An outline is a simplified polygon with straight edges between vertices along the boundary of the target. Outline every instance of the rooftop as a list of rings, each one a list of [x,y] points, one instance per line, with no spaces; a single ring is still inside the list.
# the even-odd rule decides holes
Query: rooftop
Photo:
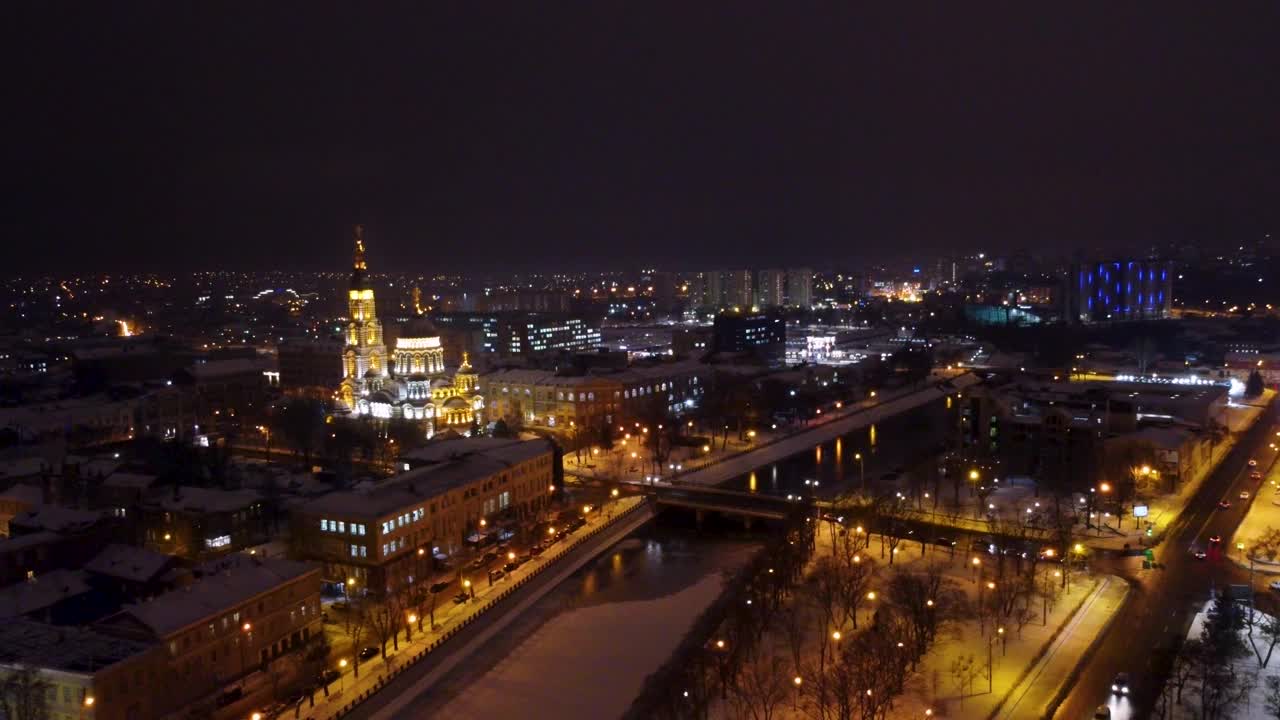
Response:
[[[167,569],[172,558],[167,555],[143,548],[120,544],[109,544],[105,549],[86,564],[83,569],[90,573],[137,582],[148,582]]]
[[[375,518],[388,515],[478,480],[492,476],[514,465],[551,452],[545,440],[456,439],[433,443],[402,456],[407,462],[424,464],[380,483],[352,491],[331,493],[301,505],[300,511],[311,514],[329,514]]]
[[[117,472],[109,475],[102,483],[104,487],[123,488],[128,488],[144,490],[152,485],[156,481],[156,476],[152,475],[124,472]]]
[[[57,627],[19,618],[0,623],[0,665],[22,665],[69,672],[91,673],[150,650],[150,645],[109,635],[86,628]]]
[[[0,619],[7,619],[17,617],[41,610],[69,598],[84,594],[91,590],[82,571],[64,570],[54,570],[37,576],[32,580],[19,582],[0,589]]]
[[[147,602],[129,605],[116,616],[128,616],[139,622],[155,636],[161,638],[201,621],[224,614],[257,596],[311,573],[318,573],[318,569],[310,564],[277,558],[267,559],[241,554],[232,554],[196,568],[198,580],[190,585],[161,595]]]
[[[179,486],[173,491],[166,489],[152,497],[148,503],[170,512],[234,512],[248,507],[261,500],[260,494],[254,490],[226,490],[188,486]]]
[[[46,504],[16,515],[11,521],[11,525],[17,525],[27,528],[37,528],[48,531],[57,532],[65,532],[91,526],[98,522],[102,517],[102,512],[75,509],[58,505]]]
[[[223,360],[215,360],[192,364],[187,371],[197,380],[231,376],[235,375],[259,373],[265,370],[273,369],[273,362],[267,358],[235,358]]]

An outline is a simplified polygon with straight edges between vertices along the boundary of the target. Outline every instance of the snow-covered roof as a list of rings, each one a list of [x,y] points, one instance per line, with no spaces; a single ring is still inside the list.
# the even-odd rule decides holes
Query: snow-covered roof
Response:
[[[178,486],[176,493],[167,489],[156,494],[148,503],[159,507],[163,510],[173,512],[233,512],[244,509],[262,500],[260,494],[254,490],[226,490],[186,486]]]
[[[53,532],[64,532],[90,526],[98,522],[102,517],[102,512],[75,509],[57,505],[48,504],[42,505],[17,515],[11,521],[11,525],[20,525],[27,528],[37,528]]]
[[[0,666],[22,666],[81,673],[94,673],[127,659],[147,652],[153,646],[141,642],[117,637],[86,628],[54,626],[19,618],[0,623]]]
[[[148,549],[120,544],[110,544],[84,566],[84,570],[94,574],[101,575],[137,582],[150,582],[159,574],[166,570],[172,557]]]
[[[316,574],[318,591],[318,567],[306,563],[276,558],[267,559],[233,553],[196,569],[200,578],[190,585],[161,595],[147,602],[128,605],[115,618],[126,615],[137,621],[158,638],[166,637],[182,629],[237,609],[253,598],[312,573]]]
[[[125,488],[144,490],[152,485],[156,480],[156,476],[152,475],[126,472],[117,472],[106,477],[102,484],[104,487]]]
[[[64,600],[86,593],[91,590],[82,571],[74,570],[55,570],[35,576],[32,580],[19,582],[0,589],[0,619],[17,617],[44,609]]]

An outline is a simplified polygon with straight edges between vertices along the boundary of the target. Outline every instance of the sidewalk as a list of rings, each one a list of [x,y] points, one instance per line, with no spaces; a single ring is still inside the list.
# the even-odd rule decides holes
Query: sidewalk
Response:
[[[1270,574],[1280,573],[1280,552],[1271,558],[1267,557],[1265,549],[1257,547],[1268,531],[1280,530],[1280,461],[1280,453],[1273,451],[1264,479],[1253,488],[1248,511],[1233,533],[1226,547],[1228,556],[1232,561],[1243,568],[1248,569],[1250,564],[1243,553],[1236,549],[1238,543],[1243,543],[1248,551],[1256,551],[1253,567],[1255,571]],[[1272,438],[1280,446],[1280,437]],[[1268,464],[1265,459],[1260,459],[1263,464]],[[1280,550],[1280,545],[1275,549]]]
[[[1129,587],[1122,579],[1108,576],[1104,578],[1101,584],[1052,643],[1045,654],[1011,693],[994,717],[1000,720],[1039,720],[1060,693],[1069,686],[1069,678],[1095,640],[1103,634],[1127,597]]]
[[[298,717],[319,720],[341,717],[396,676],[435,652],[446,641],[502,600],[547,570],[564,572],[558,561],[603,532],[621,522],[620,528],[630,532],[634,525],[649,521],[650,514],[642,511],[648,507],[643,497],[633,496],[619,499],[615,510],[611,516],[598,515],[567,542],[558,543],[537,559],[526,563],[491,587],[475,585],[475,599],[461,606],[453,605],[451,599],[447,600],[449,607],[437,607],[437,629],[414,633],[411,642],[401,638],[398,651],[393,651],[389,642],[386,661],[376,657],[360,664],[360,676],[357,680],[349,670],[330,686],[327,698],[318,691],[314,697],[314,707],[305,699],[296,713],[291,706],[277,717],[286,718]],[[461,661],[471,646],[462,648],[452,645],[442,651],[453,654],[447,659],[454,664]],[[334,654],[330,663],[336,666],[341,658]],[[513,612],[518,608],[508,608],[505,613]]]
[[[927,710],[940,717],[986,720],[997,717],[1032,717],[1028,709],[1039,702],[1026,693],[1020,699],[1017,694],[1025,687],[1036,688],[1036,698],[1049,673],[1067,670],[1079,660],[1073,649],[1083,650],[1094,637],[1093,629],[1110,617],[1118,605],[1099,604],[1104,592],[1114,583],[1105,576],[1091,581],[1082,576],[1057,601],[1044,624],[1040,622],[1040,607],[1034,608],[1037,621],[1027,624],[1019,638],[1015,627],[1008,627],[1003,641],[991,632],[981,633],[977,622],[968,620],[953,628],[948,637],[942,637],[923,659],[916,673],[910,679],[894,711],[898,717],[924,717]],[[977,672],[965,683],[953,669],[966,661]],[[1019,699],[1013,715],[1003,715],[1011,698]],[[985,674],[989,658],[992,671],[990,682]],[[1041,667],[1047,656],[1049,665]]]

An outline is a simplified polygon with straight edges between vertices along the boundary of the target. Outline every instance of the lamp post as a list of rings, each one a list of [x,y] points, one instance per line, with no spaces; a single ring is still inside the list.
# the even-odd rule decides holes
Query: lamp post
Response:
[[[859,463],[860,487],[861,490],[865,490],[865,477],[864,460],[862,454],[859,452],[855,452],[854,459]]]
[[[339,661],[340,689],[340,693],[344,690],[345,684],[345,670],[348,664],[347,660],[344,658]]]
[[[270,428],[265,425],[260,425],[256,427],[264,437],[266,462],[270,464],[270,454],[271,432]]]
[[[248,674],[247,668],[246,647],[251,639],[251,633],[252,627],[251,623],[246,621],[241,628],[243,635],[240,639],[241,673],[241,682],[242,686]]]
[[[463,584],[465,591],[469,593],[470,599],[474,601],[475,597],[475,592],[472,583],[470,579],[464,579]]]
[[[406,642],[411,642],[413,624],[417,622],[419,617],[414,613],[410,613],[407,618],[406,633]]]
[[[801,676],[797,675],[793,678],[793,684],[795,688],[795,694],[793,700],[793,711],[798,710],[798,702],[803,682]]]

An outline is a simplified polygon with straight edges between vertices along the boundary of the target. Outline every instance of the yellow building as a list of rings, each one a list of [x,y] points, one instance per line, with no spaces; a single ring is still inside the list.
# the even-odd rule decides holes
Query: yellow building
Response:
[[[350,316],[344,353],[344,374],[338,397],[343,407],[359,416],[383,420],[398,418],[419,421],[425,426],[427,436],[449,427],[464,429],[482,418],[484,404],[477,377],[464,353],[461,366],[451,376],[444,364],[444,350],[439,332],[429,320],[419,315],[402,325],[389,361],[383,340],[381,324],[377,317],[373,292],[365,277],[366,267],[361,229],[357,226],[355,259],[349,296]]]
[[[387,352],[383,339],[382,326],[377,316],[374,292],[367,281],[363,239],[363,227],[358,225],[355,229],[355,248],[348,302],[349,311],[343,359],[343,378],[339,391],[339,399],[348,408],[354,407],[357,399],[365,396],[379,387],[382,380],[388,377]]]

